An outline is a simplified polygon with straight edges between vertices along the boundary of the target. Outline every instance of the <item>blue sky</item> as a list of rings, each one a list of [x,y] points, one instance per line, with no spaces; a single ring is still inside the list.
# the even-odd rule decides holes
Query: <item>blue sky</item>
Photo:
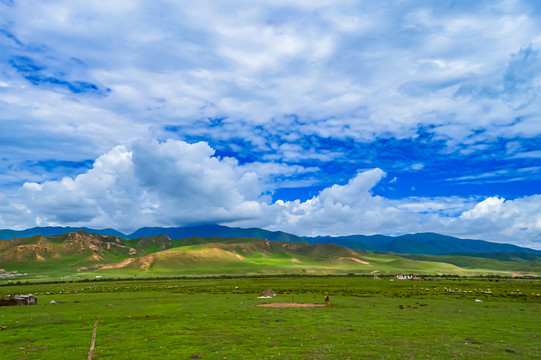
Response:
[[[303,235],[390,234],[433,231],[451,235],[541,248],[541,7],[537,1],[294,1],[200,1],[188,4],[171,1],[4,1],[0,1],[0,229],[53,225],[81,225],[130,231],[143,226],[177,226],[212,223],[234,226],[256,226]]]

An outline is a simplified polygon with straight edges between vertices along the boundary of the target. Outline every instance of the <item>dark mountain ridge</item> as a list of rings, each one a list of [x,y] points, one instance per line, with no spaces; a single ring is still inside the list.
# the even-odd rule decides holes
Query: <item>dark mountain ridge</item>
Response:
[[[114,229],[106,228],[108,229],[94,229],[83,227],[62,227],[58,226],[56,227],[35,227],[23,230],[0,229],[0,240],[4,240],[9,239],[20,237],[30,237],[38,235],[47,236],[51,236],[68,234],[73,232],[84,231],[88,233],[96,233],[102,235],[112,236],[116,236],[122,238],[127,238],[126,235]]]
[[[380,235],[353,235],[333,237],[331,236],[303,237],[278,231],[270,231],[258,228],[235,228],[218,225],[202,225],[198,226],[175,228],[142,228],[126,237],[135,238],[142,236],[152,236],[163,233],[171,238],[182,238],[195,236],[202,237],[232,237],[263,238],[273,241],[290,241],[305,242],[311,244],[334,244],[357,250],[372,251],[390,251],[402,254],[415,254],[438,255],[453,252],[489,253],[512,252],[518,252],[534,254],[541,254],[541,250],[536,250],[509,244],[496,243],[480,240],[463,239],[434,233],[426,233],[408,234],[395,237]]]

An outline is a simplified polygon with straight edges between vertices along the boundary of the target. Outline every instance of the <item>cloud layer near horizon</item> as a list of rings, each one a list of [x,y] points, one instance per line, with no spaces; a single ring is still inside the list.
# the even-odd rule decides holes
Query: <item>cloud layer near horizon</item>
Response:
[[[373,195],[371,189],[386,176],[385,172],[378,168],[360,172],[345,184],[328,187],[312,198],[305,201],[272,201],[266,195],[265,176],[271,176],[266,169],[260,175],[255,167],[246,168],[232,158],[216,158],[213,149],[203,142],[192,144],[177,140],[169,140],[163,143],[138,141],[128,146],[117,146],[97,159],[90,170],[73,178],[66,177],[59,181],[49,181],[42,183],[26,183],[8,198],[2,198],[0,224],[4,227],[21,227],[56,225],[107,227],[128,231],[144,226],[175,226],[205,223],[218,223],[237,226],[259,226],[269,229],[288,231],[300,235],[333,235],[389,233],[405,233],[432,231],[458,236],[541,248],[541,196],[529,196],[509,201],[502,198],[492,197],[483,200],[456,197],[440,198],[407,198],[395,200]]]

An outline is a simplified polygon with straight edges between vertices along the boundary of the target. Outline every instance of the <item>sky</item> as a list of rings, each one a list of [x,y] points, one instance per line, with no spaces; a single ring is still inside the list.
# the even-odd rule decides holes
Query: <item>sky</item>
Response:
[[[144,226],[184,226],[210,223],[284,231],[299,235],[395,234],[427,232],[541,248],[541,5],[537,0],[441,1],[339,1],[335,0],[263,1],[196,1],[0,0],[0,228],[23,229],[36,226],[82,226],[117,229],[128,233]]]

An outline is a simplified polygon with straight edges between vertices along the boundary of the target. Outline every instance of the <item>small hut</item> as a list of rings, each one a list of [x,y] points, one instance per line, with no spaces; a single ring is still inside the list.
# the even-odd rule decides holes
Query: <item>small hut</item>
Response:
[[[4,299],[0,299],[0,306],[6,306],[27,305],[36,305],[37,303],[37,299],[34,295],[30,294],[26,295],[15,295],[11,296],[8,298]]]
[[[26,295],[16,295],[12,298],[19,303],[17,304],[19,305],[36,305],[37,303],[37,299],[34,295],[30,294]]]

